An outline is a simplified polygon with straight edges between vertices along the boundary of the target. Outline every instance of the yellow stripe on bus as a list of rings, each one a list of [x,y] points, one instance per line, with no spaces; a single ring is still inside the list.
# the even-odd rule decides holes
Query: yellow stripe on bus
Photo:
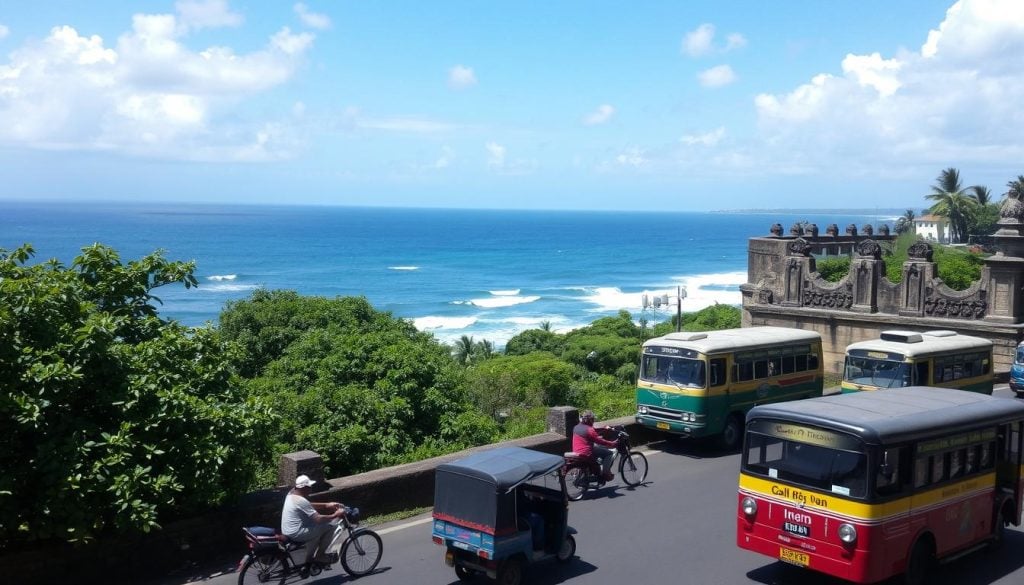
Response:
[[[995,486],[995,472],[990,472],[985,474],[971,477],[958,482],[950,483],[919,493],[883,503],[870,503],[848,500],[834,493],[791,486],[740,473],[739,490],[771,499],[846,518],[869,522],[879,522],[891,517],[907,513],[912,507],[915,512],[979,493],[993,490]]]

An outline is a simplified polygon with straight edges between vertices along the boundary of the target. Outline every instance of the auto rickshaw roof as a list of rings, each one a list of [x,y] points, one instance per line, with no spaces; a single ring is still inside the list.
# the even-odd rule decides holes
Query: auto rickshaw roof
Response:
[[[563,457],[520,447],[503,447],[473,454],[450,463],[439,465],[436,469],[437,474],[455,474],[476,479],[494,485],[497,492],[504,492],[529,479],[543,475],[560,467],[564,463]]]

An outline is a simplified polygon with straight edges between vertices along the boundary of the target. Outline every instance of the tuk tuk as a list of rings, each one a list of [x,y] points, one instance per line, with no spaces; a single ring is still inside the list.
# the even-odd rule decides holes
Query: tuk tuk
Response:
[[[1013,363],[1012,363],[1008,382],[1011,390],[1015,393],[1018,398],[1024,398],[1024,342],[1021,342],[1016,349]]]
[[[575,554],[575,529],[567,525],[568,501],[562,472],[563,457],[518,447],[504,447],[477,453],[456,461],[438,466],[436,470],[432,541],[445,547],[445,563],[453,567],[459,580],[468,580],[483,574],[503,585],[520,585],[526,564],[552,558],[560,562],[568,562]]]

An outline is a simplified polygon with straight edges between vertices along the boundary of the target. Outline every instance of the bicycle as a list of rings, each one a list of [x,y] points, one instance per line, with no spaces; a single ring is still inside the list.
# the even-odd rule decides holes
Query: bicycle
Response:
[[[581,500],[588,489],[596,489],[605,485],[601,466],[594,457],[583,457],[574,452],[565,453],[564,479],[569,500],[576,501]],[[648,463],[645,455],[638,451],[630,451],[629,436],[621,425],[602,430],[616,433],[616,445],[612,457],[620,457],[618,471],[624,482],[631,487],[636,487],[645,481],[648,471]]]
[[[238,585],[273,584],[283,585],[290,576],[297,575],[303,578],[319,575],[323,570],[328,570],[339,560],[344,570],[353,578],[367,575],[375,569],[381,559],[383,547],[380,535],[368,528],[359,528],[359,509],[346,507],[345,514],[336,525],[327,553],[331,560],[327,563],[296,563],[291,553],[305,549],[306,543],[292,541],[272,528],[258,526],[243,528],[250,549],[239,563]]]

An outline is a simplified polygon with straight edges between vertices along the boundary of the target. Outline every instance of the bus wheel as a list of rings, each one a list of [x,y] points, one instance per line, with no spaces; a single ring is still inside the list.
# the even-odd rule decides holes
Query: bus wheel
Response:
[[[727,418],[725,425],[719,437],[719,443],[723,450],[730,452],[737,451],[742,441],[743,431],[742,422],[738,414],[733,413]]]
[[[917,541],[912,550],[909,558],[904,576],[904,581],[905,585],[924,585],[931,571],[934,560],[931,545],[923,538]]]

